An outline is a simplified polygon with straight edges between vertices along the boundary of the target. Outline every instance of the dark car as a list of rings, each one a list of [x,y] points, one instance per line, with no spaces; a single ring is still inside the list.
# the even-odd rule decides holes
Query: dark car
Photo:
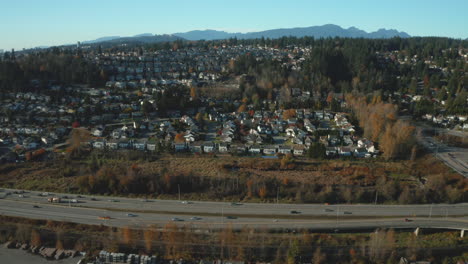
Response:
[[[227,219],[237,219],[237,217],[235,216],[226,216]]]
[[[35,205],[33,205],[33,208],[41,208],[39,206]]]
[[[293,214],[300,214],[301,212],[295,210],[291,210],[290,213]]]

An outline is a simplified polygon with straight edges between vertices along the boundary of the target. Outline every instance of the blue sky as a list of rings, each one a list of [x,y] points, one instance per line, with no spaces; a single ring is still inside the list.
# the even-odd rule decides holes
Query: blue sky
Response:
[[[369,32],[384,28],[391,28],[406,32],[414,36],[444,36],[458,38],[468,38],[468,0],[384,0],[263,0],[134,0],[0,0],[0,49],[8,50],[12,48],[19,49],[45,45],[49,46],[71,43],[106,36],[128,36],[144,33],[162,34],[188,31],[198,29],[215,29],[233,32],[247,32],[278,28],[303,27],[327,24],[335,24],[346,28],[354,26]]]

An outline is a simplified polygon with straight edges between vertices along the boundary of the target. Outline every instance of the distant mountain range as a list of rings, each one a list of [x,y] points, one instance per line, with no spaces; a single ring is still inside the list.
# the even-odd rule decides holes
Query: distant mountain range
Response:
[[[129,37],[113,36],[102,37],[94,40],[82,41],[81,44],[89,44],[93,45],[98,44],[108,46],[119,44],[143,44],[174,41],[180,39],[193,41],[200,40],[216,40],[232,38],[244,39],[267,38],[273,39],[286,36],[301,37],[307,36],[317,38],[336,37],[359,38],[387,38],[396,37],[407,38],[411,36],[405,32],[401,32],[394,29],[379,29],[378,31],[367,33],[366,31],[353,27],[346,29],[336,25],[330,24],[319,26],[304,27],[275,29],[257,32],[239,33],[229,33],[224,31],[210,30],[196,30],[187,32],[161,35],[154,35],[150,33],[144,33]]]
[[[181,33],[172,34],[174,35],[189,40],[211,40],[233,38],[235,37],[239,39],[269,38],[273,39],[286,36],[303,37],[308,36],[316,38],[337,37],[360,38],[385,38],[398,37],[407,38],[411,36],[405,32],[400,32],[393,29],[380,29],[377,31],[368,33],[355,27],[352,27],[345,29],[339,26],[331,24],[327,24],[322,26],[315,26],[299,28],[295,28],[275,29],[257,32],[241,33],[229,33],[224,31],[208,30],[198,30]]]
[[[174,35],[154,35],[150,33],[146,33],[128,37],[112,36],[102,37],[94,40],[84,41],[80,44],[117,44],[132,43],[137,44],[139,43],[144,44],[162,42],[168,42],[177,40],[182,38]]]

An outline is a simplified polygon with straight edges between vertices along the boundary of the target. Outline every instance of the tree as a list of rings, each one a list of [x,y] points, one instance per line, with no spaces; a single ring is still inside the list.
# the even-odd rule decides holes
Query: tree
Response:
[[[193,86],[190,88],[190,95],[192,100],[196,100],[198,97],[196,88]]]
[[[179,133],[175,135],[174,141],[177,143],[181,143],[185,142],[184,134],[183,133]]]
[[[124,244],[129,245],[130,245],[133,239],[132,238],[132,229],[131,231],[130,227],[126,226],[121,229],[122,235],[122,240]]]
[[[39,232],[35,229],[34,228],[31,232],[31,237],[30,242],[31,240],[31,245],[34,246],[38,247],[42,245],[41,236]]]
[[[153,107],[149,101],[145,100],[142,103],[142,108],[141,106],[143,113],[147,114],[151,112],[152,110],[153,112]]]
[[[263,185],[263,186],[259,188],[259,195],[261,199],[264,199],[266,197],[267,193],[267,189],[265,185]]]
[[[307,152],[308,157],[311,158],[320,159],[324,159],[326,156],[326,148],[323,144],[319,143],[312,143]]]
[[[325,262],[326,260],[326,256],[325,254],[321,252],[321,248],[319,247],[318,246],[314,253],[312,259],[312,263],[315,264],[321,264]]]
[[[155,238],[155,231],[152,229],[145,229],[143,234],[144,238],[145,247],[146,251],[147,254],[151,253],[153,242],[153,241]]]
[[[290,264],[295,264],[296,262],[296,260],[300,253],[299,244],[298,240],[296,239],[292,241],[289,247],[287,254],[287,263]]]
[[[248,111],[247,110],[247,108],[245,104],[241,104],[243,105],[240,105],[237,111],[239,113]]]
[[[288,119],[292,118],[296,116],[296,112],[295,109],[290,109],[283,111],[283,119]]]

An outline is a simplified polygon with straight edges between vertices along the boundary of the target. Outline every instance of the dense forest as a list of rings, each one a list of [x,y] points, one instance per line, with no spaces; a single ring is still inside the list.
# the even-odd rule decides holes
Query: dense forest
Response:
[[[468,111],[466,106],[468,75],[465,74],[468,69],[468,64],[463,56],[468,48],[468,41],[455,39],[430,37],[420,38],[365,39],[333,38],[324,39],[284,37],[279,39],[265,39],[243,40],[232,39],[213,41],[178,41],[135,46],[116,46],[104,49],[96,44],[85,51],[75,47],[56,47],[43,50],[22,52],[16,55],[14,51],[4,53],[0,63],[0,90],[5,91],[26,91],[35,90],[50,85],[52,81],[61,84],[87,84],[93,86],[103,86],[107,78],[107,72],[98,68],[91,58],[104,52],[133,52],[140,54],[162,50],[173,50],[195,48],[202,49],[216,49],[222,46],[249,45],[259,47],[270,47],[284,50],[291,55],[304,58],[299,68],[284,67],[289,56],[285,56],[281,59],[257,58],[254,53],[240,54],[229,66],[231,76],[245,75],[240,84],[242,97],[255,104],[264,99],[271,99],[275,93],[280,95],[281,101],[285,104],[297,104],[291,96],[290,88],[298,88],[326,98],[329,93],[348,93],[354,90],[364,94],[378,93],[384,102],[396,92],[428,96],[411,109],[416,114],[438,112],[427,98],[432,98],[447,101],[446,108],[449,113],[464,113]],[[314,105],[318,102],[306,102],[306,106]],[[301,48],[307,48],[308,52],[302,53]]]

